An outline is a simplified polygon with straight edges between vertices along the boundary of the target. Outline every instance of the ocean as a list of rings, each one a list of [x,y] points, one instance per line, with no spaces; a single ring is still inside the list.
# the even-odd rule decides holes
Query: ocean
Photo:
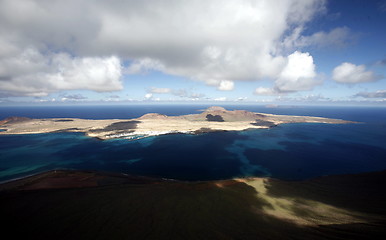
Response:
[[[71,169],[104,171],[190,181],[199,181],[251,176],[270,177],[288,180],[299,180],[328,175],[386,170],[386,107],[323,107],[308,106],[268,108],[263,106],[247,105],[221,105],[229,110],[238,109],[264,113],[329,117],[361,122],[357,124],[343,124],[337,125],[310,123],[285,124],[269,129],[261,129],[238,132],[220,132],[195,135],[177,134],[151,137],[135,141],[121,139],[107,140],[103,141],[85,136],[81,133],[59,133],[16,135],[0,135],[0,181],[5,181],[55,169]],[[135,118],[150,112],[172,115],[193,114],[209,107],[205,105],[122,105],[118,106],[60,106],[0,107],[0,119],[12,116],[20,116],[34,118],[58,118],[62,117],[96,119]]]

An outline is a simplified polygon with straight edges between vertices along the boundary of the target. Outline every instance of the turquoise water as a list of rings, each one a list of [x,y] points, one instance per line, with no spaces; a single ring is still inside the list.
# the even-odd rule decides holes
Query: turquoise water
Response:
[[[359,124],[332,125],[324,124],[286,124],[270,129],[235,132],[223,132],[194,135],[177,134],[152,137],[135,141],[115,140],[102,141],[87,137],[80,133],[61,133],[26,135],[0,135],[0,182],[52,169],[77,169],[107,171],[186,180],[206,180],[248,176],[269,176],[284,179],[305,179],[323,175],[366,172],[386,169],[386,112],[384,108],[332,108],[322,107],[284,108],[270,109],[259,106],[227,106],[228,109],[245,109],[253,111],[281,114],[323,116],[363,122]],[[172,115],[195,113],[206,106],[158,106],[151,106],[153,109],[143,109],[139,107],[121,106],[112,110],[105,107],[83,107],[75,110],[83,113],[83,118],[97,118],[96,115],[108,118],[136,117],[144,112],[156,112]],[[54,110],[41,107],[33,109],[1,109],[1,115],[21,115],[29,117],[73,117],[68,108],[64,109],[57,108]]]

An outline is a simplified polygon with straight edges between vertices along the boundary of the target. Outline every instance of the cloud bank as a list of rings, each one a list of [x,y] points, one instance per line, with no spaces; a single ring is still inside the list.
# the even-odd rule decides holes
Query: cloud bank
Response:
[[[7,91],[17,94],[31,96],[44,96],[52,92],[63,90],[85,89],[99,92],[119,90],[123,88],[122,83],[120,80],[121,74],[121,67],[120,60],[116,57],[72,57],[67,53],[52,53],[44,55],[33,48],[28,48],[23,51],[11,57],[0,59],[0,90]]]
[[[355,97],[372,98],[386,98],[386,90],[378,90],[380,91],[370,92],[360,92],[353,96]]]
[[[292,47],[323,44],[322,38],[328,38],[330,42],[336,42],[339,36],[346,36],[348,32],[347,28],[337,29],[327,33],[323,32],[302,38],[302,29],[317,15],[325,11],[325,0],[277,0],[244,1],[200,0],[182,1],[176,0],[154,1],[147,0],[139,1],[132,0],[124,1],[116,0],[104,1],[70,0],[66,1],[52,0],[48,1],[28,0],[1,0],[0,5],[0,89],[20,95],[41,96],[56,91],[75,89],[86,89],[96,91],[113,91],[122,89],[121,74],[131,74],[154,70],[203,82],[222,91],[232,91],[235,81],[253,81],[263,79],[273,79],[276,91],[285,92],[308,90],[316,85],[316,69],[311,55],[307,52],[295,51]],[[290,36],[292,44],[288,44]],[[130,63],[126,67],[123,63]]]
[[[162,88],[151,87],[153,88],[151,88],[147,90],[148,94],[152,94],[150,95],[153,96],[153,94],[169,94],[183,98],[195,99],[199,99],[204,97],[205,95],[200,93],[196,93],[189,90],[183,89]]]

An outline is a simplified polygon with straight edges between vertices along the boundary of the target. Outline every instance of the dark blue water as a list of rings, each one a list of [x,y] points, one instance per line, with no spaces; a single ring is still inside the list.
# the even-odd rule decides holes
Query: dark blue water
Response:
[[[206,180],[248,176],[269,176],[284,179],[296,180],[331,174],[356,173],[382,170],[386,169],[386,108],[330,107],[266,108],[262,106],[243,106],[224,106],[228,109],[244,109],[252,111],[278,114],[305,115],[337,118],[363,122],[359,124],[334,125],[320,124],[285,124],[271,129],[236,132],[225,132],[196,135],[167,135],[148,138],[136,141],[118,140],[102,141],[86,137],[80,133],[62,133],[27,135],[0,135],[0,182],[52,169],[75,169],[108,171],[185,180]],[[74,117],[95,119],[118,118],[134,118],[149,112],[155,112],[172,115],[196,113],[208,106],[173,105],[167,106],[154,105],[150,106],[139,105],[137,106],[116,106],[40,107],[0,107],[0,118],[11,116],[21,116],[37,118],[56,117]]]

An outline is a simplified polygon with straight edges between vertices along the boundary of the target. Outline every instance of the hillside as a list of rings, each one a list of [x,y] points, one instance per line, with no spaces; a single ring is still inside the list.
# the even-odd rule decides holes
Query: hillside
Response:
[[[386,172],[355,175],[332,176],[297,182],[289,182],[266,178],[235,179],[204,182],[184,182],[122,175],[91,172],[61,171],[53,171],[35,176],[1,185],[0,190],[1,217],[6,220],[3,224],[3,234],[12,233],[12,237],[27,237],[31,239],[383,239],[386,235],[386,208],[384,204],[386,200]]]

